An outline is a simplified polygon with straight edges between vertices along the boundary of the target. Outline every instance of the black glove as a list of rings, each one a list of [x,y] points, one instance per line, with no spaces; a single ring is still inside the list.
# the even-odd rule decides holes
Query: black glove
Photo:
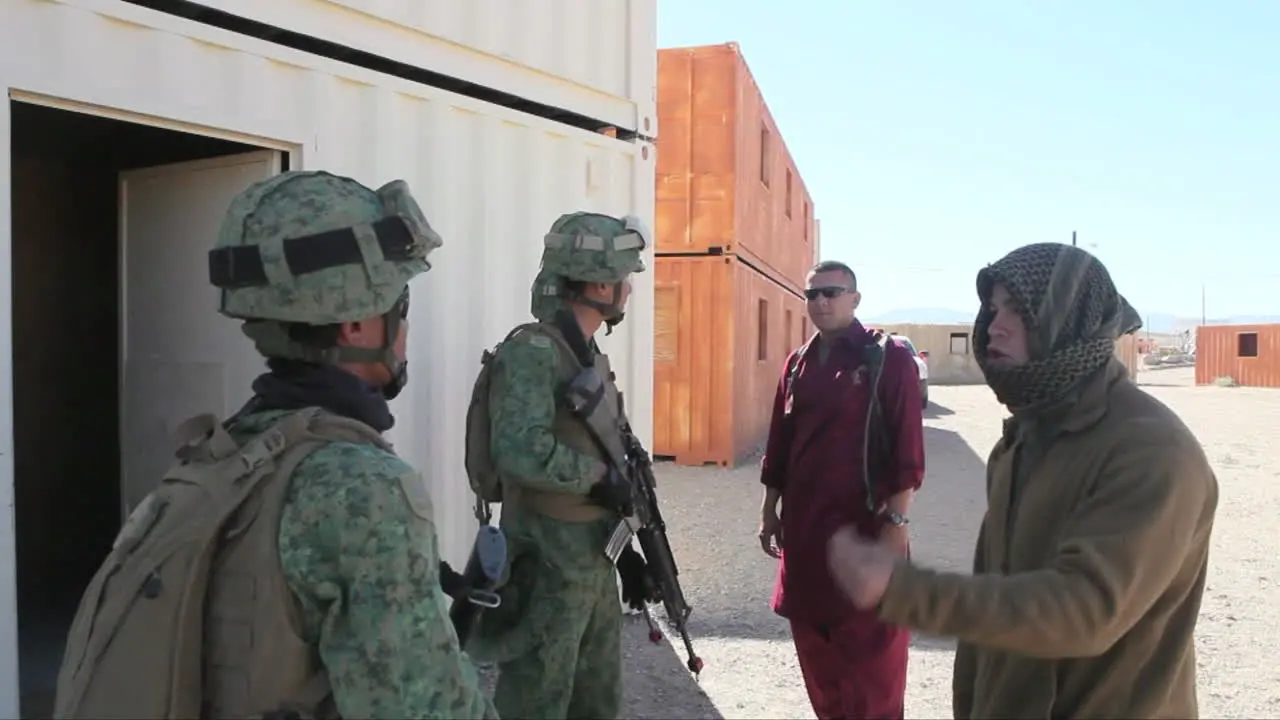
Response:
[[[625,516],[631,515],[633,509],[631,484],[611,466],[607,470],[604,478],[593,485],[588,492],[588,498],[596,504]]]
[[[440,563],[440,583],[445,594],[451,597],[454,597],[465,589],[464,577],[460,574],[452,569],[448,562],[442,560]]]
[[[643,609],[645,603],[658,602],[661,598],[644,558],[632,547],[627,545],[619,556],[616,566],[621,580],[623,601],[632,609],[638,611]]]

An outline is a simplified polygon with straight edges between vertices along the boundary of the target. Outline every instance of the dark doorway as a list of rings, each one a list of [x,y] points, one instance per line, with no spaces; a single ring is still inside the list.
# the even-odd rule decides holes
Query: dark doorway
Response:
[[[258,147],[12,101],[12,314],[14,470],[21,716],[49,718],[65,635],[85,587],[108,551],[121,522],[120,382],[121,292],[118,173],[131,169],[246,152]]]

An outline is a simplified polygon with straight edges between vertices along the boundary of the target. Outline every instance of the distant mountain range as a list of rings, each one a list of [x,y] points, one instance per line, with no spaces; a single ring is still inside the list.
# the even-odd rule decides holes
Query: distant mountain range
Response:
[[[902,324],[906,323],[927,324],[945,324],[972,323],[977,311],[961,311],[944,308],[927,308],[914,308],[896,309],[875,317],[863,318],[864,322],[879,324]],[[1144,317],[1144,330],[1154,333],[1175,333],[1201,324],[1200,318],[1180,317],[1164,313],[1152,313]],[[1280,323],[1280,315],[1247,315],[1218,318],[1208,318],[1207,323],[1211,325],[1232,324],[1259,324]]]

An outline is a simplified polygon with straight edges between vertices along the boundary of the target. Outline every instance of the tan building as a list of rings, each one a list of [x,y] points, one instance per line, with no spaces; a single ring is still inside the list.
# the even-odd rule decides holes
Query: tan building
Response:
[[[960,385],[983,384],[985,380],[972,352],[972,323],[948,324],[904,324],[874,325],[893,334],[907,337],[918,352],[927,356],[925,360],[929,370],[929,385]]]
[[[929,371],[929,385],[956,385],[983,384],[985,380],[972,351],[973,323],[947,324],[909,324],[905,323],[873,326],[908,338],[917,351],[924,355]],[[1137,338],[1129,334],[1117,342],[1116,355],[1129,368],[1130,377],[1135,379],[1139,365]]]

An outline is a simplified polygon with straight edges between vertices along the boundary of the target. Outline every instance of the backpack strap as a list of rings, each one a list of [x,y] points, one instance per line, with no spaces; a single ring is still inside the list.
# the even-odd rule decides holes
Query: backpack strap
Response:
[[[791,354],[787,364],[784,385],[784,400],[790,400],[794,383],[798,376],[799,372],[800,359],[806,354],[813,341],[812,338]]]
[[[887,349],[890,337],[887,333],[877,332],[873,335],[873,341],[863,346],[862,363],[867,367],[870,385],[868,393],[868,404],[863,442],[863,479],[866,492],[867,507],[874,512],[878,505],[872,473],[873,464],[871,460],[873,450],[877,459],[886,458],[891,448],[887,433],[884,412],[884,389],[881,382]],[[787,401],[787,406],[791,408],[793,387],[800,371],[800,360],[807,352],[814,339],[811,339],[792,354],[787,363],[784,385],[784,397]]]
[[[888,333],[878,332],[873,337],[873,341],[863,346],[863,361],[868,369],[870,386],[868,390],[868,404],[863,442],[863,477],[866,494],[866,501],[868,509],[875,513],[879,505],[871,470],[879,463],[872,463],[872,452],[877,460],[884,460],[891,449],[885,421],[883,388],[881,383],[887,350],[887,345],[890,340]]]
[[[220,506],[231,512],[271,473],[256,473],[263,465],[273,460],[288,447],[298,444],[307,437],[314,417],[320,412],[320,408],[312,407],[293,412],[239,447],[212,413],[194,417],[179,425],[179,431],[186,429],[188,439],[194,432],[207,428],[205,434],[196,436],[180,445],[174,453],[178,461],[166,473],[164,482],[191,482],[203,486]],[[236,456],[240,462],[238,466],[210,474],[207,464],[221,464],[229,461]],[[235,479],[233,483],[222,482],[229,477]],[[224,452],[229,447],[235,447],[234,452]]]
[[[214,413],[204,413],[189,418],[178,425],[174,433],[177,444],[174,457],[189,462],[208,462],[222,460],[238,452],[240,448]]]

